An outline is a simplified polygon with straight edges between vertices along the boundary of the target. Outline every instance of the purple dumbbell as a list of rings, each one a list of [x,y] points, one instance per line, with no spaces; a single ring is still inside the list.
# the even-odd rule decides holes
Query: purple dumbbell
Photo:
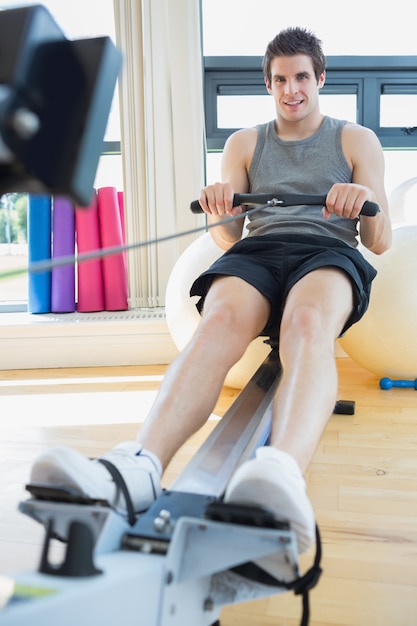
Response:
[[[393,387],[408,388],[413,388],[417,391],[417,379],[413,380],[393,380],[387,377],[385,377],[380,380],[379,384],[381,389],[385,390],[389,390]]]

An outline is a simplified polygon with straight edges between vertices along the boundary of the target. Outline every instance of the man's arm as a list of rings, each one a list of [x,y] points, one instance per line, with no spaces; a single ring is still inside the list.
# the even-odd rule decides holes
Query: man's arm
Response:
[[[327,199],[327,206],[330,211],[346,217],[356,217],[365,201],[377,202],[381,210],[377,217],[360,217],[360,236],[362,244],[376,254],[384,253],[390,247],[392,240],[392,231],[387,198],[384,186],[385,163],[382,149],[378,139],[373,131],[356,124],[347,124],[343,130],[342,139],[343,150],[348,161],[352,167],[352,184],[335,185],[329,193]]]
[[[229,216],[244,214],[242,207],[232,207],[234,193],[245,193],[249,190],[248,171],[257,140],[257,131],[253,129],[245,129],[236,132],[230,136],[226,142],[223,154],[221,171],[222,177],[222,182],[209,185],[202,190],[199,200],[203,209],[208,215],[209,224],[217,223]],[[244,215],[241,219],[225,225],[209,229],[215,243],[224,250],[228,249],[235,243],[241,239],[244,221]]]

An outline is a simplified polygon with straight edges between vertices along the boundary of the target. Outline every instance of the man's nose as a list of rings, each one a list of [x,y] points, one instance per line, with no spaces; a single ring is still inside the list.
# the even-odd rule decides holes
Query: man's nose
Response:
[[[286,86],[285,93],[288,95],[292,95],[296,93],[298,88],[296,81],[290,79],[286,81]]]

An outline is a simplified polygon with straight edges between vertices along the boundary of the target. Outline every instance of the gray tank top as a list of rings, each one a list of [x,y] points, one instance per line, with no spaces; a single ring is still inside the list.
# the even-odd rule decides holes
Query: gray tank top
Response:
[[[352,182],[352,171],[343,154],[341,142],[342,129],[346,122],[325,116],[322,123],[316,133],[306,139],[291,141],[284,141],[277,136],[274,120],[257,126],[258,138],[248,175],[250,193],[272,192],[326,195],[335,182]],[[358,245],[358,220],[349,220],[332,215],[328,220],[324,219],[321,206],[298,205],[291,207],[269,207],[248,217],[248,236],[287,233],[333,237],[353,247]]]

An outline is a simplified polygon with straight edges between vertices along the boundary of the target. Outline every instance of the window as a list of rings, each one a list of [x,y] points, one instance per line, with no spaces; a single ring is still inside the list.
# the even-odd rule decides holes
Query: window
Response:
[[[314,3],[303,0],[295,4],[282,5],[274,0],[202,0],[203,45],[205,86],[205,107],[207,142],[206,165],[207,183],[220,179],[221,152],[227,136],[236,129],[272,119],[275,114],[271,97],[266,93],[262,74],[261,63],[266,45],[280,29],[292,26],[308,27],[321,38],[328,61],[327,81],[321,92],[321,110],[327,114],[357,122],[374,129],[385,150],[386,172],[386,186],[388,195],[406,182],[417,178],[417,59],[414,43],[414,26],[411,20],[404,20],[404,15],[410,14],[408,0],[398,0],[394,6],[378,12],[377,27],[375,20],[375,5],[351,0],[348,12],[343,14],[343,28],[337,15],[327,19],[329,7],[327,0],[318,0]]]
[[[329,56],[328,61],[326,82],[320,94],[322,112],[360,123],[375,131],[384,148],[413,149],[417,147],[417,57],[337,57]],[[272,119],[274,115],[272,98],[266,92],[261,66],[262,57],[214,57],[204,58],[205,92],[205,103],[207,146],[209,150],[222,150],[227,137],[237,129]]]

